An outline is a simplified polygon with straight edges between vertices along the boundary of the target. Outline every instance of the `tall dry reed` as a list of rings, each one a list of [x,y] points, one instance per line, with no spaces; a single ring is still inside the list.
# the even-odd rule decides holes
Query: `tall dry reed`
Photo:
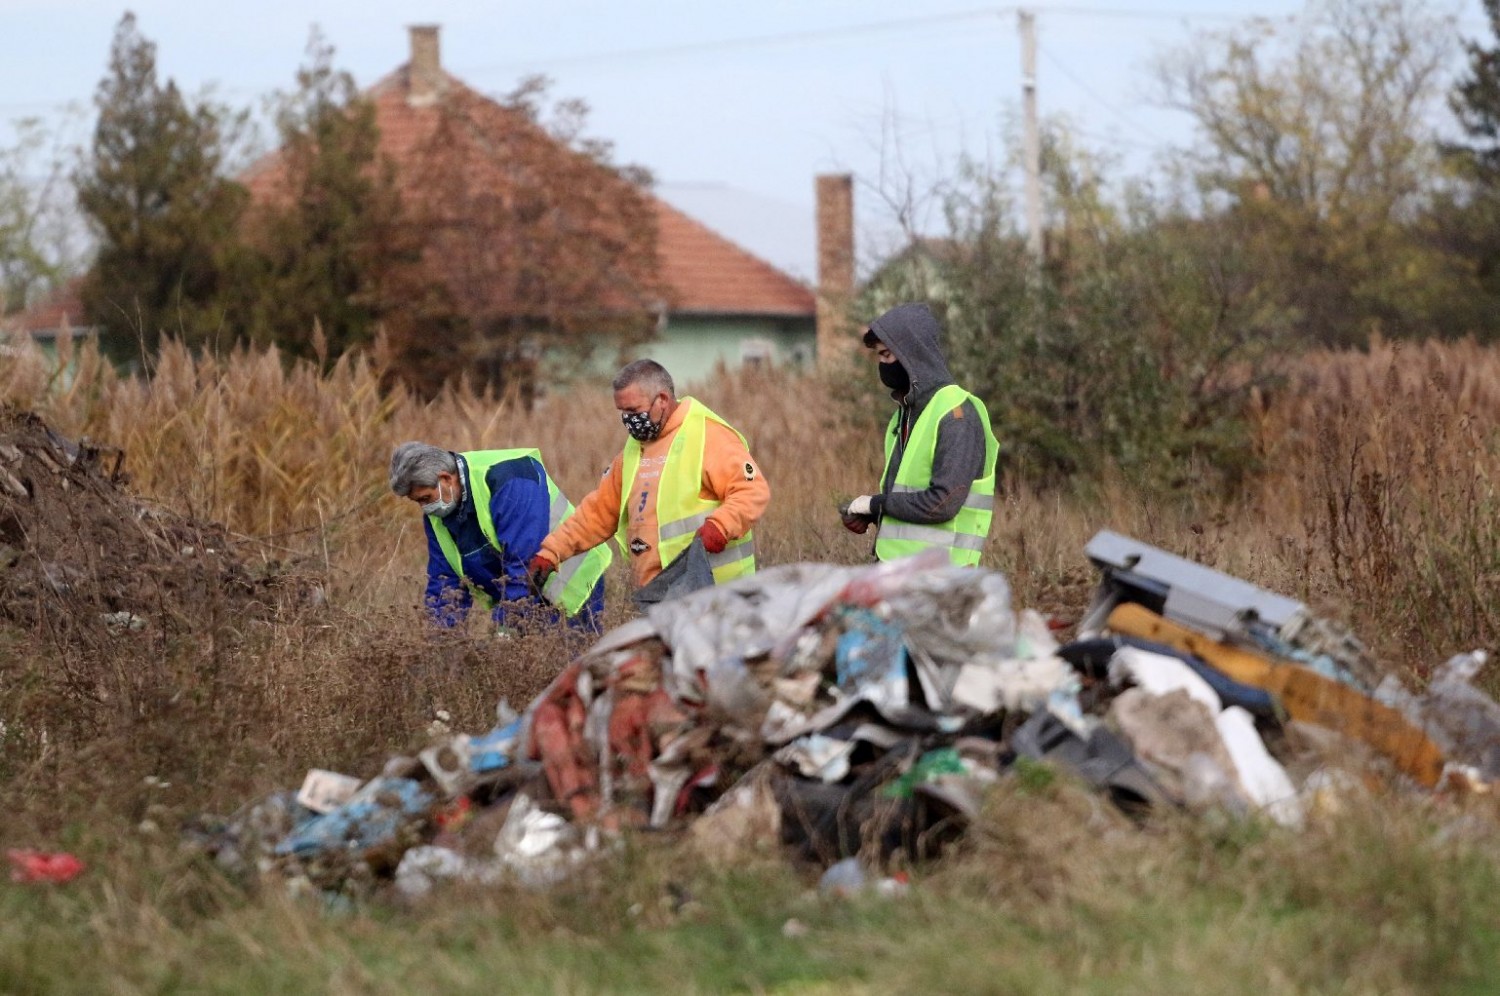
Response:
[[[1494,603],[1495,581],[1500,578],[1500,435],[1500,352],[1473,342],[1404,344],[1376,341],[1367,352],[1318,353],[1304,359],[1280,396],[1264,401],[1256,414],[1268,468],[1257,489],[1268,533],[1300,567],[1305,592],[1353,607],[1365,630],[1378,635],[1388,652],[1430,665],[1458,647],[1493,645],[1500,625]]]

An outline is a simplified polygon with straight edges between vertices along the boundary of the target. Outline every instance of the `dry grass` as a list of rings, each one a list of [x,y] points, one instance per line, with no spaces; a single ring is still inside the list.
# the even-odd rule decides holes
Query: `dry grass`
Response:
[[[0,396],[38,410],[61,431],[122,447],[137,492],[181,512],[226,523],[266,562],[292,560],[327,583],[327,604],[290,603],[266,620],[209,619],[163,643],[49,643],[28,632],[0,631],[7,662],[0,719],[12,721],[0,759],[0,838],[77,847],[98,864],[90,883],[70,893],[0,899],[0,974],[34,990],[468,990],[501,976],[522,989],[577,991],[624,988],[910,991],[935,985],[979,991],[1423,992],[1485,977],[1496,923],[1497,848],[1489,815],[1438,811],[1386,800],[1297,838],[1252,826],[1124,825],[1088,796],[1062,788],[1003,795],[964,852],[927,873],[906,904],[820,905],[791,870],[738,877],[697,866],[665,842],[546,896],[494,892],[414,914],[360,913],[343,920],[280,898],[244,896],[136,829],[144,818],[164,827],[203,809],[225,811],[318,765],[369,774],[390,754],[413,748],[439,707],[464,731],[487,728],[497,698],[527,702],[572,653],[558,633],[495,641],[480,626],[447,635],[427,631],[416,609],[425,551],[416,514],[384,491],[392,445],[413,437],[460,449],[534,444],[574,500],[588,490],[624,438],[603,383],[543,399],[532,410],[455,390],[428,404],[379,390],[379,370],[347,360],[325,375],[263,355],[204,361],[170,348],[151,383],[118,380],[84,348],[65,383],[33,352],[0,359]],[[1317,355],[1253,413],[1268,470],[1237,500],[1209,494],[1153,499],[1112,484],[1107,466],[1082,497],[1009,482],[985,558],[1009,575],[1019,603],[1076,618],[1095,580],[1080,550],[1097,528],[1114,528],[1300,598],[1349,621],[1389,664],[1419,673],[1452,651],[1496,642],[1490,595],[1500,567],[1494,491],[1500,355],[1470,344],[1377,347],[1368,354]],[[840,406],[859,386],[767,372],[685,386],[745,432],[775,492],[759,533],[762,562],[863,560],[870,543],[841,529],[833,505],[872,486],[879,470],[879,420]],[[86,708],[52,677],[92,669],[99,682]],[[18,708],[32,728],[50,714],[55,736],[16,742]],[[788,916],[813,925],[810,941],[782,937]],[[98,956],[69,976],[71,951],[83,944]],[[619,577],[612,579],[613,619],[624,618]],[[69,726],[55,710],[72,710],[88,719]]]

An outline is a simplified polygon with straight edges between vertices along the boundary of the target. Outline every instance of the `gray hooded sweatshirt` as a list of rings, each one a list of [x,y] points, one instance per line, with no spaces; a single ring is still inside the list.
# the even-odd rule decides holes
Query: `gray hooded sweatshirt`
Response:
[[[963,506],[973,482],[984,471],[985,437],[981,420],[971,400],[940,417],[930,486],[922,492],[891,493],[900,461],[914,424],[938,390],[954,382],[939,344],[940,328],[936,319],[926,304],[912,303],[891,309],[870,324],[870,332],[887,346],[908,373],[911,383],[904,397],[893,396],[900,406],[900,417],[895,428],[894,451],[879,495],[873,497],[872,510],[877,519],[887,515],[903,521],[927,525],[945,522],[955,517]]]

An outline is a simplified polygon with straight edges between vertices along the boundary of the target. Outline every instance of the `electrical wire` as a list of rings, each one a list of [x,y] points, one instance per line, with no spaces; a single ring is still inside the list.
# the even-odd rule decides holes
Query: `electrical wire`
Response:
[[[540,67],[550,69],[581,65],[592,65],[776,47],[818,41],[834,41],[916,28],[985,20],[995,20],[1027,10],[1041,17],[1114,17],[1130,19],[1191,21],[1198,20],[1243,21],[1246,15],[1221,14],[1181,9],[1126,8],[1079,6],[1040,6],[1002,5],[792,32],[718,39],[661,46],[610,50],[480,66],[458,67],[455,71],[461,75],[475,75]],[[51,101],[0,102],[0,110],[11,111],[30,109],[58,110],[74,101]],[[245,88],[231,88],[233,92],[245,92]]]
[[[1047,60],[1066,77],[1086,94],[1135,131],[1143,134],[1157,142],[1164,144],[1164,140],[1150,129],[1143,127],[1117,106],[1098,92],[1080,77],[1074,73],[1059,59],[1043,46],[1038,45],[1038,49]]]
[[[542,65],[552,67],[661,58],[769,47],[813,41],[830,41],[933,25],[995,18],[1018,12],[1016,7],[988,7],[960,11],[802,31],[712,40],[643,48],[598,51],[594,53],[532,60],[469,68],[464,72],[478,74]]]

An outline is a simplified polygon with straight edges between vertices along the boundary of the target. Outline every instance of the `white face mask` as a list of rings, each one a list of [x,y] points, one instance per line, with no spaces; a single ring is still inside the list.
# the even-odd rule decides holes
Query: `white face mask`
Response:
[[[443,496],[443,481],[439,480],[437,484],[437,497],[432,501],[422,505],[421,510],[425,515],[434,516],[440,518],[445,518],[457,507],[457,496],[447,500]]]

